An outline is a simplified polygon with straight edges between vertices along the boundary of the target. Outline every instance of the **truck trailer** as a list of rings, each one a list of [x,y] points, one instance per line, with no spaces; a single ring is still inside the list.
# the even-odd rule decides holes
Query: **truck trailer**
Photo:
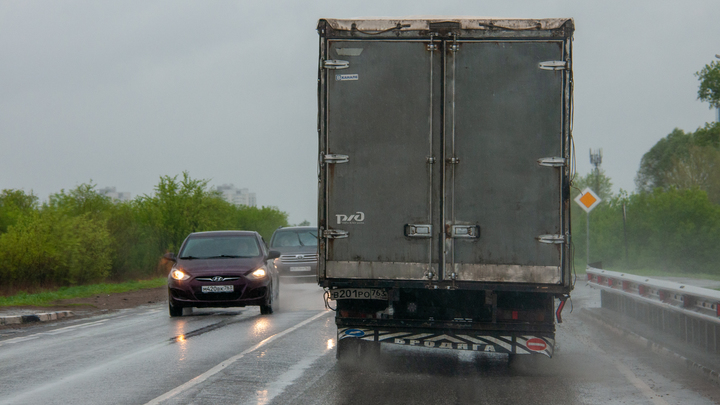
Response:
[[[379,349],[380,343],[507,354],[542,354],[551,357],[555,346],[555,327],[573,285],[570,221],[570,190],[572,174],[572,43],[573,19],[409,18],[403,19],[381,18],[377,19],[319,19],[318,128],[319,139],[318,282],[325,290],[326,305],[336,310],[338,359],[350,359]]]

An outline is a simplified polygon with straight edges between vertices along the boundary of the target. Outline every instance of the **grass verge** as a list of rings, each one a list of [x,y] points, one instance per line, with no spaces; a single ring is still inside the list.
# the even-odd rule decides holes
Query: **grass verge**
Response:
[[[4,297],[0,297],[0,307],[5,306],[46,306],[58,300],[90,297],[94,295],[118,293],[161,287],[167,285],[167,277],[160,277],[148,280],[132,281],[114,284],[105,284],[107,283],[80,286],[66,287],[62,287],[56,290],[30,294],[23,292],[10,296]]]

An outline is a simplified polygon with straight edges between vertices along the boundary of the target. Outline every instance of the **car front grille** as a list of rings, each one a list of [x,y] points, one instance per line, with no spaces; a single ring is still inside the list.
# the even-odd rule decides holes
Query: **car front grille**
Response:
[[[318,254],[299,254],[295,255],[291,254],[289,255],[280,255],[280,259],[282,263],[312,263],[318,261]]]
[[[239,299],[243,294],[242,290],[230,293],[194,293],[198,300],[207,301],[230,301]]]
[[[212,275],[211,277],[210,277],[196,277],[196,280],[200,281],[209,282],[222,282],[238,280],[241,277],[230,277],[218,276],[223,278],[221,279],[214,280]]]

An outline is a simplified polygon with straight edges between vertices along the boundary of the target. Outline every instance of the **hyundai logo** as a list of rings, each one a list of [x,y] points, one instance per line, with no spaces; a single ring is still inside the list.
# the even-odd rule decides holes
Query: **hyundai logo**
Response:
[[[220,276],[214,276],[210,279],[214,282],[220,282],[224,281],[224,277]]]

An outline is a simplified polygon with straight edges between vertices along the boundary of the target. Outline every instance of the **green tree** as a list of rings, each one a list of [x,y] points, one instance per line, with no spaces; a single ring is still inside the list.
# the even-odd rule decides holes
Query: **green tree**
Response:
[[[601,198],[601,202],[590,214],[591,229],[590,238],[590,262],[603,261],[604,254],[598,248],[599,243],[607,244],[609,239],[605,236],[609,233],[601,230],[597,227],[604,222],[600,220],[608,209],[607,205],[613,200],[612,185],[611,179],[605,173],[602,169],[597,174],[594,170],[584,176],[578,176],[573,180],[571,194],[571,199],[576,198],[579,193],[587,187],[591,189]],[[575,254],[575,265],[584,268],[586,256],[587,220],[588,214],[573,201],[571,204],[571,228],[573,240],[573,250]]]
[[[59,193],[55,193],[50,196],[46,205],[48,208],[62,211],[71,216],[77,216],[86,214],[99,219],[105,217],[113,204],[110,198],[97,192],[95,184],[89,183],[84,183],[67,192],[63,189]]]
[[[706,192],[711,202],[720,203],[720,152],[709,145],[703,147],[694,145],[689,148],[687,155],[673,159],[673,164],[669,171],[665,173],[665,185],[679,189],[698,189]]]
[[[698,90],[698,99],[709,103],[711,108],[720,108],[720,62],[714,61],[706,65],[700,71],[695,73],[701,83]]]
[[[607,200],[612,197],[612,180],[606,175],[604,170],[600,169],[597,173],[594,170],[584,176],[576,177],[573,181],[572,199],[573,198],[588,186],[594,192],[603,200]]]
[[[88,215],[70,216],[58,210],[44,210],[33,212],[23,217],[5,233],[0,236],[0,255],[3,259],[0,263],[0,275],[6,285],[33,286],[73,285],[102,280],[108,275],[111,264],[111,239],[103,223]]]
[[[670,171],[674,163],[673,160],[686,155],[689,148],[693,144],[691,134],[687,133],[680,129],[676,128],[664,138],[660,139],[650,150],[643,155],[638,172],[635,179],[635,183],[638,190],[642,192],[650,192],[656,188],[666,188],[666,173]]]
[[[38,209],[38,198],[31,193],[27,195],[23,190],[4,189],[0,194],[0,234],[6,232],[8,228],[17,222],[19,218],[32,212]]]
[[[222,206],[221,199],[218,193],[207,188],[209,180],[192,179],[188,172],[183,172],[182,180],[178,180],[178,176],[162,176],[159,183],[155,188],[155,193],[151,196],[146,195],[138,198],[138,203],[142,218],[152,229],[153,235],[161,248],[176,251],[189,233],[213,229],[215,227],[210,214],[218,205]]]
[[[664,138],[660,140],[643,156],[635,181],[638,191],[643,192],[651,192],[656,188],[661,188],[667,190],[672,187],[679,188],[686,188],[688,176],[692,174],[711,173],[713,169],[700,167],[703,163],[712,164],[714,151],[720,151],[720,123],[708,123],[703,127],[699,128],[694,132],[687,133],[677,128]],[[712,180],[713,174],[708,182],[720,182],[720,179]],[[703,189],[712,194],[711,188]]]

